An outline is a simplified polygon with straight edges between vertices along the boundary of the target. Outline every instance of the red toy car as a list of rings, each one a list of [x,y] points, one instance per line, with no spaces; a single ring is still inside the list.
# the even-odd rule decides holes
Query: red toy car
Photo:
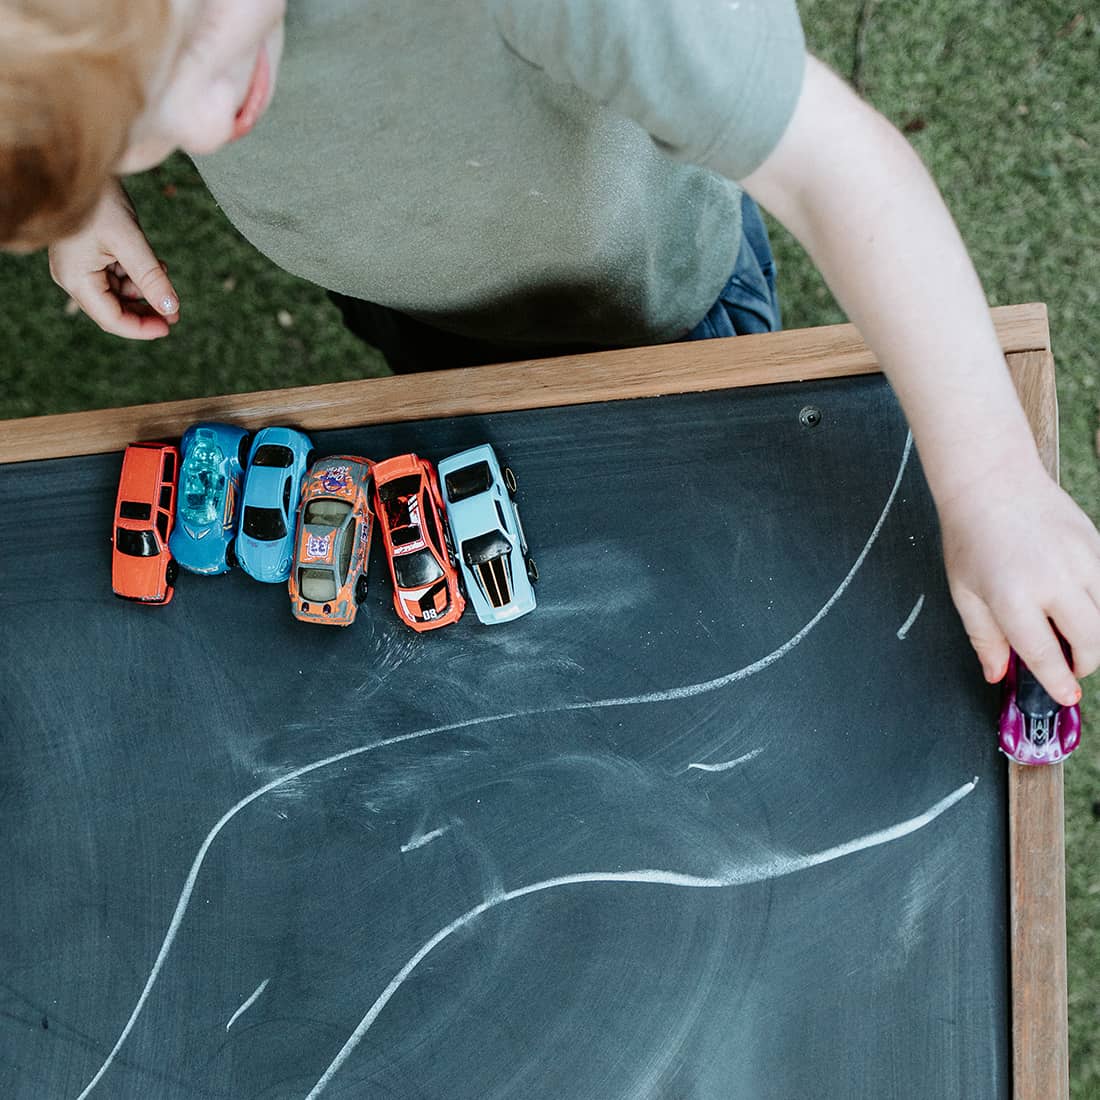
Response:
[[[466,607],[443,519],[444,511],[438,479],[432,465],[414,454],[407,454],[380,463],[374,466],[374,509],[382,533],[394,587],[394,603],[399,617],[414,630],[425,631],[456,622]]]
[[[174,446],[157,443],[139,442],[128,446],[124,455],[116,503],[114,528],[112,536],[112,590],[119,597],[144,603],[165,604],[172,599],[178,568],[169,550],[169,537],[174,523],[179,467],[179,450]]]

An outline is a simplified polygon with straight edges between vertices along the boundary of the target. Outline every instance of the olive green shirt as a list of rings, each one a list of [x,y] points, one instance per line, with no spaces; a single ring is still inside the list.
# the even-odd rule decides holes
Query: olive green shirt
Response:
[[[289,0],[283,61],[271,105],[250,136],[199,163],[202,175],[229,218],[254,245],[287,270],[333,290],[399,310],[448,330],[516,346],[561,342],[632,346],[675,339],[699,322],[728,279],[740,245],[740,192],[734,181],[753,171],[774,148],[789,121],[801,86],[805,45],[792,0]]]

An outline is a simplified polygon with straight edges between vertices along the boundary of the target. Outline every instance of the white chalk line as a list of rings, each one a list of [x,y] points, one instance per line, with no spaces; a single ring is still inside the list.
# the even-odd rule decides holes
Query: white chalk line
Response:
[[[445,834],[450,829],[449,825],[437,829],[425,834],[411,837],[406,843],[401,845],[400,849],[403,854],[419,848],[429,843],[433,840]]]
[[[899,629],[897,630],[896,635],[899,640],[904,640],[920,613],[924,605],[925,597],[923,592],[917,600],[908,617]]]
[[[770,654],[725,676],[681,688],[635,696],[562,705],[474,718],[394,736],[344,751],[300,767],[262,786],[240,800],[223,815],[207,835],[192,864],[163,942],[144,987],[119,1037],[97,1072],[75,1099],[86,1100],[111,1065],[136,1022],[160,973],[187,909],[199,872],[211,845],[225,825],[242,810],[270,791],[307,774],[373,750],[429,736],[517,718],[534,717],[558,712],[667,701],[701,694],[729,685],[766,668],[790,651],[821,621],[847,588],[869,553],[885,522],[901,484],[913,443],[911,431],[907,436],[895,481],[876,523],[855,562],[821,610],[790,639]]]
[[[734,759],[719,763],[691,763],[687,767],[708,772],[720,772],[728,770],[736,766],[750,761],[756,757],[763,751],[762,746]]]
[[[233,1014],[226,1025],[226,1031],[228,1031],[236,1020],[257,1000],[264,991],[269,983],[270,977],[262,982],[254,992]]]
[[[533,894],[561,887],[585,883],[629,883],[691,888],[720,888],[744,885],[792,874],[898,839],[921,829],[974,790],[979,778],[975,777],[919,815],[894,825],[815,853],[801,856],[780,856],[761,864],[729,869],[717,876],[703,877],[669,871],[648,869],[630,871],[586,872],[544,880],[491,897],[469,910],[440,930],[416,952],[387,985],[304,1100],[316,1100],[360,1042],[391,998],[416,968],[439,944],[486,912],[502,904]]]

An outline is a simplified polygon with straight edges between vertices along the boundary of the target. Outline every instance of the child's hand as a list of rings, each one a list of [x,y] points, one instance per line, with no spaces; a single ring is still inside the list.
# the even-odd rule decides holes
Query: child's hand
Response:
[[[179,301],[162,262],[153,253],[128,198],[117,180],[107,186],[90,220],[78,233],[49,247],[50,272],[55,282],[106,332],[133,339],[154,339],[165,336],[179,319]]]
[[[1020,477],[989,477],[966,496],[940,507],[945,561],[952,595],[989,683],[1004,678],[1011,644],[1053,698],[1065,706],[1078,702],[1081,692],[1074,676],[1086,677],[1100,665],[1100,535],[1085,514],[1035,463]],[[1072,647],[1072,671],[1064,656],[1052,623]]]

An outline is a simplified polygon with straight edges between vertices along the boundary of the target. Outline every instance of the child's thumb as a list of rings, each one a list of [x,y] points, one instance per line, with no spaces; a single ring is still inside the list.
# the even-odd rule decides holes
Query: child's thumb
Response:
[[[139,230],[136,235],[127,240],[124,248],[116,248],[116,254],[119,262],[146,301],[158,313],[167,318],[174,316],[179,310],[179,299],[167,274],[166,267],[154,254],[143,234]]]

